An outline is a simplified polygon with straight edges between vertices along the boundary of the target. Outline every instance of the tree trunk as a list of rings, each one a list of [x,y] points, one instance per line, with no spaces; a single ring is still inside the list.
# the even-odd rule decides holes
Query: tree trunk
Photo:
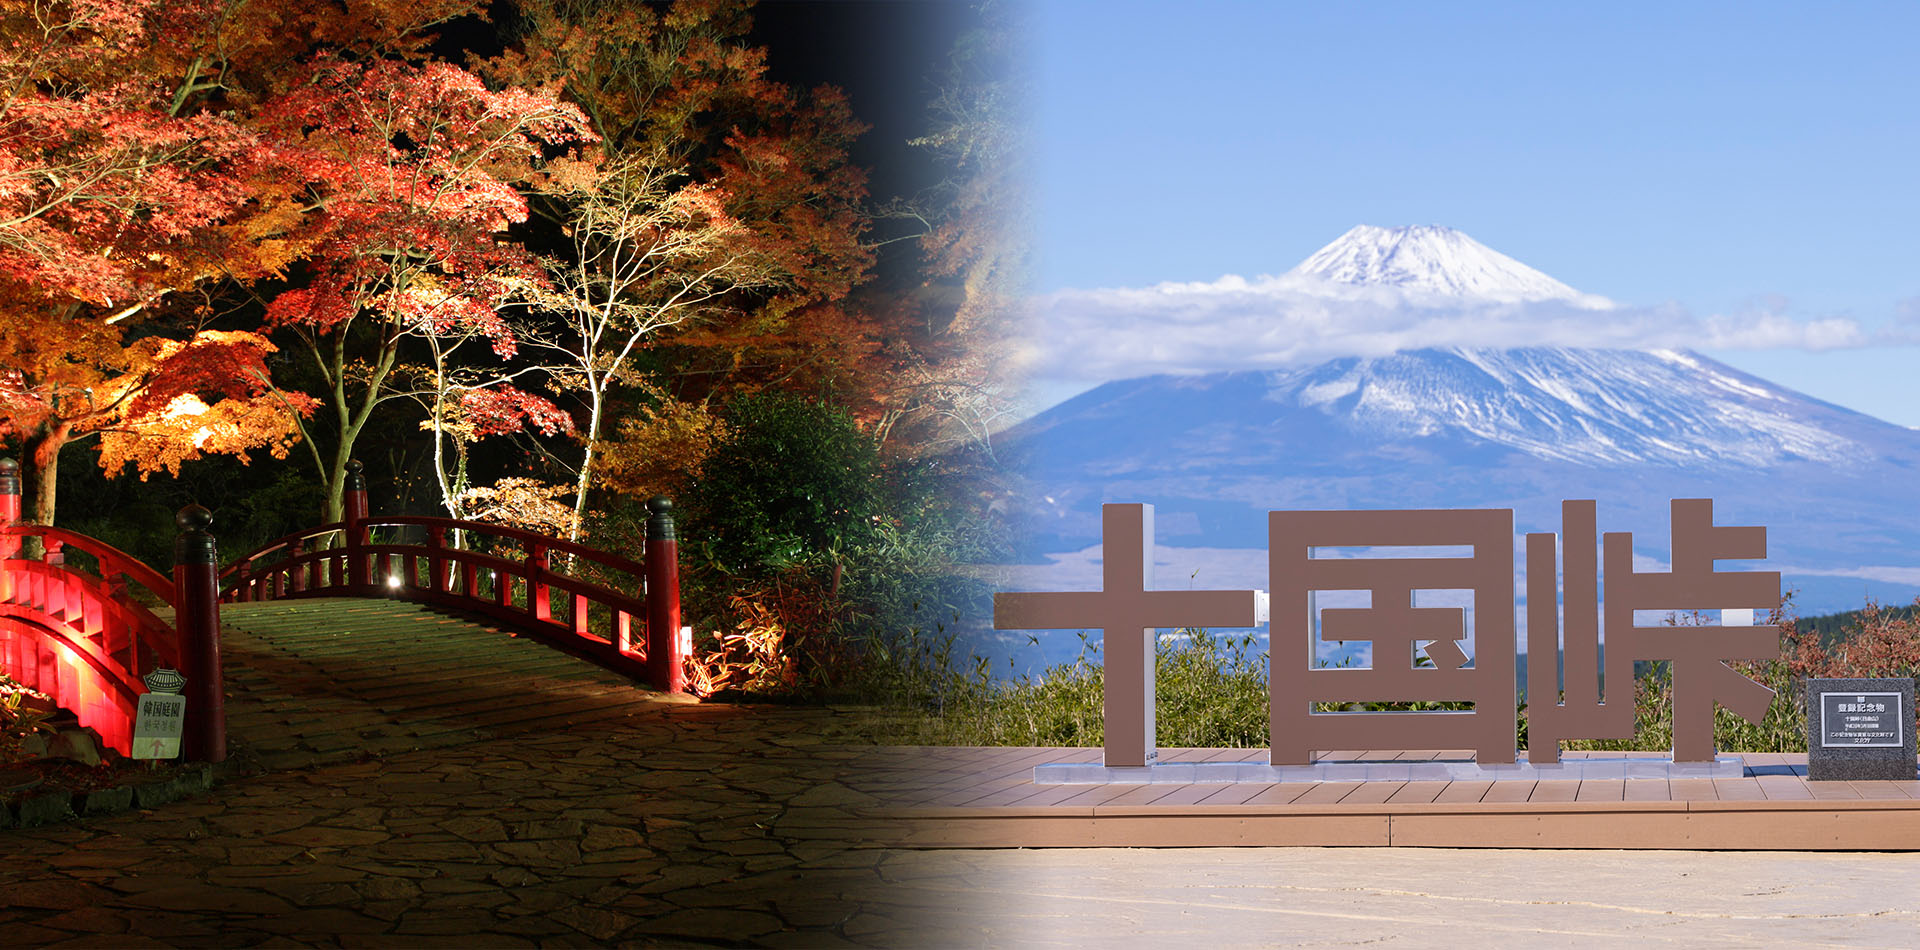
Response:
[[[584,447],[581,467],[575,489],[573,512],[574,516],[568,540],[579,544],[591,475],[591,470],[602,424],[603,400],[602,393],[596,389],[592,391],[589,422]]]
[[[30,523],[53,526],[55,515],[58,463],[60,451],[71,438],[71,426],[63,421],[44,427],[26,442],[22,468],[25,490],[31,500],[22,512]]]
[[[326,492],[322,523],[329,524],[340,521],[344,518],[344,495],[346,468],[348,457],[347,450],[338,451],[323,480]]]

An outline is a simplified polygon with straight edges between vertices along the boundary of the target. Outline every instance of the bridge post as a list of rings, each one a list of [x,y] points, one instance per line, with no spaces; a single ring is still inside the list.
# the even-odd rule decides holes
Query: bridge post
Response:
[[[445,593],[451,590],[446,550],[446,529],[436,526],[428,528],[429,566],[429,580],[433,591],[437,594]]]
[[[21,507],[21,481],[19,475],[19,463],[13,459],[0,457],[0,528],[18,523]],[[0,597],[11,597],[12,585],[4,567],[4,561],[17,555],[21,546],[20,538],[12,536],[0,536]]]
[[[685,692],[685,673],[678,635],[681,624],[677,553],[677,536],[671,512],[672,502],[664,496],[657,496],[646,503],[652,514],[647,523],[645,555],[647,628],[647,665],[649,678],[660,688],[669,692]]]
[[[0,527],[11,526],[20,521],[22,487],[19,472],[19,462],[10,458],[0,458]],[[20,540],[15,536],[0,537],[0,559],[11,558],[19,552]]]
[[[535,542],[527,544],[525,558],[528,596],[527,611],[535,621],[548,621],[552,620],[550,606],[550,588],[546,579],[550,569],[550,553],[547,545]]]
[[[346,465],[347,474],[343,500],[343,521],[346,526],[347,569],[344,584],[348,588],[376,583],[373,568],[363,550],[368,541],[367,528],[363,525],[369,516],[366,481],[363,473],[365,464],[357,460],[349,460]]]
[[[207,529],[213,521],[210,511],[198,505],[189,505],[177,512],[176,523],[181,530],[176,539],[174,577],[177,601],[176,616],[187,703],[182,750],[187,761],[224,762],[227,752],[223,675],[221,668],[217,545]]]
[[[295,593],[305,592],[307,588],[307,580],[314,564],[298,565],[298,559],[305,555],[305,544],[303,539],[296,539],[290,545],[289,558],[297,563],[288,571],[291,590]]]

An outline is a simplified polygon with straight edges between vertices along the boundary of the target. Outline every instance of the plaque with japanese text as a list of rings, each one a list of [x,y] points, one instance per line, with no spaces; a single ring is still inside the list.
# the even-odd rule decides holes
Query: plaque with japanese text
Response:
[[[1806,680],[1808,779],[1814,781],[1874,780],[1913,781],[1916,775],[1915,710],[1915,682],[1911,677],[1884,678],[1816,678]]]
[[[1901,702],[1901,696],[1898,692],[1844,693],[1822,692],[1820,696],[1820,744],[1824,747],[1897,747],[1903,745],[1910,715]]]

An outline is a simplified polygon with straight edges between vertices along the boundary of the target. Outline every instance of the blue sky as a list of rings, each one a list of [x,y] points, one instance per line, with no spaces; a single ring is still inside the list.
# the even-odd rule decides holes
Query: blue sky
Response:
[[[1920,338],[1920,62],[1920,4],[1835,4],[1149,3],[1041,1],[1034,10],[1036,290],[1043,293],[1281,273],[1355,225],[1447,224],[1586,293],[1717,323],[1842,321],[1859,327],[1855,345],[1815,351],[1798,344],[1703,350],[1709,355],[1807,393],[1907,425],[1920,426],[1920,347],[1891,340]]]

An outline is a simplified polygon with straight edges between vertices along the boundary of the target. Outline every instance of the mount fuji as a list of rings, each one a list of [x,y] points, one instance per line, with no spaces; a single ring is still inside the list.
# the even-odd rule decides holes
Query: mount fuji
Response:
[[[1561,499],[1597,499],[1601,531],[1633,531],[1637,557],[1657,570],[1667,559],[1669,498],[1713,497],[1716,523],[1768,526],[1768,561],[1722,563],[1721,570],[1778,569],[1803,615],[1857,608],[1869,597],[1898,604],[1920,594],[1920,520],[1914,498],[1920,467],[1920,433],[1818,400],[1688,351],[1535,347],[1499,349],[1447,346],[1261,370],[1147,376],[1106,383],[1030,418],[1001,434],[999,452],[1025,480],[1025,559],[1041,567],[1011,576],[1010,587],[1097,589],[1100,505],[1138,500],[1156,505],[1162,586],[1265,587],[1266,512],[1271,509],[1492,507],[1515,509],[1516,533],[1558,530]],[[1308,258],[1280,279],[1392,289],[1432,301],[1567,301],[1605,319],[1611,302],[1578,291],[1447,228],[1359,228]]]
[[[1611,305],[1606,299],[1582,293],[1518,261],[1485,246],[1461,232],[1439,226],[1387,228],[1358,225],[1283,275],[1281,282],[1299,284],[1314,280],[1350,285],[1397,288],[1403,291],[1469,301],[1512,302],[1557,300],[1599,307]]]

